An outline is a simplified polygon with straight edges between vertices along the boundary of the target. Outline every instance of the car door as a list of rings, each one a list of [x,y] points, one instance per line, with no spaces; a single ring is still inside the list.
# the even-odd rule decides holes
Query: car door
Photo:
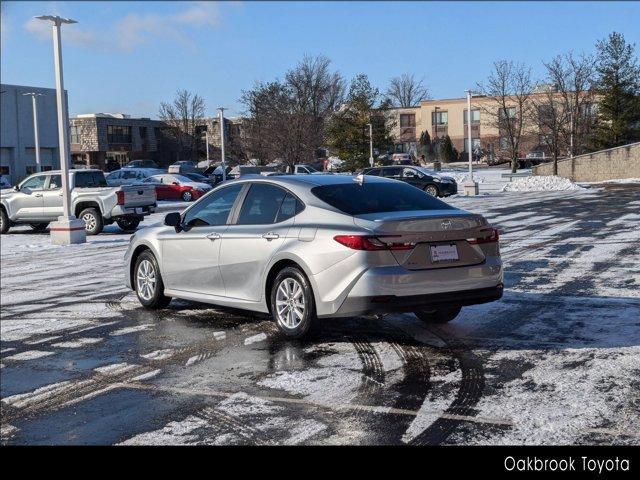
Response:
[[[55,175],[50,175],[46,184],[46,189],[42,191],[43,197],[43,208],[44,216],[52,221],[63,215],[63,201],[61,183],[61,174],[53,174]]]
[[[28,178],[20,184],[18,192],[12,195],[11,202],[17,214],[17,220],[39,219],[43,219],[44,215],[43,204],[43,192],[47,175],[45,174],[37,174]]]
[[[266,268],[271,258],[282,246],[291,226],[293,226],[297,198],[281,187],[267,183],[257,182],[251,184],[238,211],[235,219],[223,235],[220,254],[220,268],[225,287],[225,295],[232,298],[258,302],[263,294],[261,282]]]
[[[415,169],[410,167],[405,167],[402,171],[402,180],[418,188],[422,188],[422,184],[424,183],[422,178],[422,174]]]
[[[220,189],[195,204],[184,213],[182,219],[183,230],[176,232],[173,228],[159,235],[162,252],[162,275],[167,289],[198,294],[224,296],[224,286],[219,267],[219,255],[222,236],[227,228],[234,205],[243,186],[241,183]]]

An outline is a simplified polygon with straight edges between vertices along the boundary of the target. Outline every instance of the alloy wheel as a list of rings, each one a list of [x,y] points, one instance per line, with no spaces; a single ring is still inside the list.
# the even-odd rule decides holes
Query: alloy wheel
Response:
[[[288,277],[281,281],[277,289],[276,296],[276,314],[281,325],[290,329],[295,329],[304,319],[305,308],[304,291],[300,283],[296,279]]]
[[[146,301],[151,300],[155,293],[156,283],[156,276],[155,269],[151,261],[144,259],[139,263],[137,274],[137,290],[140,296]]]
[[[82,216],[82,219],[85,223],[85,228],[87,231],[91,231],[95,229],[97,224],[96,219],[94,215],[90,213],[87,213]]]

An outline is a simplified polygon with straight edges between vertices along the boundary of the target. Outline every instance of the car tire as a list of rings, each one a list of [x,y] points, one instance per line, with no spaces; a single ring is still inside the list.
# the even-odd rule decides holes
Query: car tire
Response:
[[[0,234],[4,234],[8,232],[10,227],[10,222],[8,217],[4,209],[5,208],[0,208]]]
[[[437,187],[434,185],[427,185],[424,190],[427,193],[435,197],[437,197],[439,196],[439,192]]]
[[[421,320],[426,323],[433,324],[441,324],[449,322],[456,318],[460,312],[462,307],[443,307],[435,309],[427,309],[415,311],[414,314]]]
[[[136,230],[139,225],[141,221],[140,219],[136,219],[122,218],[115,221],[120,229],[125,232],[132,232]]]
[[[280,332],[289,338],[301,338],[311,331],[317,322],[314,296],[310,283],[302,271],[296,267],[286,267],[277,274],[272,285],[270,295],[270,305],[272,315]]]
[[[133,274],[133,285],[139,301],[145,308],[152,309],[157,309],[164,308],[169,305],[171,298],[164,295],[164,287],[158,263],[153,253],[147,250],[140,254],[136,261]]]
[[[189,202],[193,200],[193,195],[191,191],[186,191],[182,193],[182,200],[186,202]]]
[[[86,208],[80,212],[79,218],[85,222],[85,229],[87,235],[96,235],[102,232],[104,224],[102,217],[99,211],[95,208]]]
[[[49,223],[33,223],[29,225],[35,232],[42,232],[46,231],[48,224]]]

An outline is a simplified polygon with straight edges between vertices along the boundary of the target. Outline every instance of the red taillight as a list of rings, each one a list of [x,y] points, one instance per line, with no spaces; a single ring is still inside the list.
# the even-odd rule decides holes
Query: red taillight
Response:
[[[124,205],[125,203],[125,192],[121,190],[116,192],[117,196],[117,205]]]
[[[470,239],[466,239],[468,243],[474,245],[490,243],[499,242],[499,233],[498,229],[494,228],[489,228],[487,229],[482,229],[481,232],[485,233],[485,232],[490,234],[487,236]]]
[[[380,239],[387,238],[398,238],[395,236],[372,236],[350,235],[339,235],[334,237],[334,240],[343,245],[351,249],[368,251],[391,250],[410,250],[414,248],[415,244],[411,243],[389,243],[381,241]]]

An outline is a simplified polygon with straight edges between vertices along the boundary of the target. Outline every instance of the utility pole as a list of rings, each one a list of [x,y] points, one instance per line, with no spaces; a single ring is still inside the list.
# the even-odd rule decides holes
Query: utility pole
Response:
[[[50,232],[52,243],[62,245],[86,243],[85,221],[76,219],[70,212],[69,166],[68,123],[66,101],[63,78],[62,52],[61,41],[61,25],[77,23],[77,21],[59,16],[43,15],[34,18],[52,22],[52,29],[57,108],[58,131],[62,190],[63,215],[55,222],[51,223]]]
[[[26,96],[31,96],[32,100],[33,118],[34,136],[35,158],[36,162],[37,172],[42,172],[41,165],[40,153],[39,136],[38,121],[37,106],[37,97],[44,95],[36,92],[28,92],[21,95]]]
[[[368,123],[369,131],[369,137],[370,155],[369,159],[370,167],[374,167],[373,148],[372,125],[372,123]]]
[[[219,107],[218,109],[220,113],[219,116],[220,126],[221,148],[221,159],[222,177],[223,181],[226,181],[226,174],[225,151],[225,138],[224,117],[224,113],[225,107]]]
[[[472,161],[473,157],[472,144],[471,110],[471,104],[472,90],[466,90],[467,98],[467,121],[468,149],[469,178],[463,185],[465,194],[471,196],[478,195],[478,183],[474,181]]]

